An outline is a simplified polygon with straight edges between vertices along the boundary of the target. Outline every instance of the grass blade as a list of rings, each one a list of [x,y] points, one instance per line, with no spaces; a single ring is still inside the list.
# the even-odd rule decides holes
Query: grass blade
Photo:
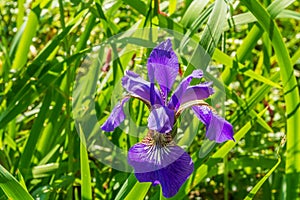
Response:
[[[182,18],[181,23],[185,27],[190,27],[191,24],[197,19],[199,15],[205,7],[208,4],[209,0],[204,0],[200,1],[192,1],[192,2],[186,11]]]
[[[21,156],[20,161],[19,167],[25,178],[25,180],[29,171],[25,171],[29,168],[31,161],[32,157],[34,153],[33,149],[35,149],[38,140],[41,132],[42,132],[44,120],[46,119],[46,115],[50,105],[51,101],[51,90],[49,90],[46,94],[42,105],[37,118],[34,123],[27,141],[23,152]]]
[[[14,199],[19,200],[19,199],[26,200],[33,200],[33,199],[30,195],[21,185],[7,170],[0,165],[0,186],[1,188],[10,199]]]
[[[151,183],[142,183],[136,182],[136,184],[134,186],[127,195],[124,199],[126,200],[130,200],[134,199],[137,200],[141,200],[145,199],[145,197],[151,185]]]
[[[269,171],[254,187],[248,194],[246,198],[245,199],[245,200],[249,200],[253,199],[255,195],[259,190],[261,187],[270,176],[277,168],[281,162],[281,158],[279,157],[277,162]]]
[[[172,15],[176,10],[177,0],[170,0],[169,3],[169,15]]]
[[[88,154],[86,148],[85,137],[80,126],[79,125],[81,139],[80,146],[80,155],[81,181],[81,198],[84,200],[91,200],[92,198],[92,192],[91,179],[89,163]]]

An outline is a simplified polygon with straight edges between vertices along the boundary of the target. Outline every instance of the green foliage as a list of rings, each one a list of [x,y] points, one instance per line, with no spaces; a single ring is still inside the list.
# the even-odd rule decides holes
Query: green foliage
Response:
[[[0,165],[0,186],[5,194],[10,198],[13,199],[20,199],[29,200],[33,199],[27,191],[27,189],[22,186],[7,170]]]
[[[179,35],[174,42],[185,77],[194,69],[193,61],[189,63],[181,54],[187,51],[189,42],[201,45],[205,51],[192,54],[190,60],[196,61],[205,56],[211,57],[211,60],[203,60],[201,68],[205,70],[205,77],[213,81],[216,90],[215,99],[226,96],[224,115],[229,122],[234,125],[236,142],[231,141],[218,145],[205,140],[204,127],[193,120],[183,132],[178,144],[183,146],[192,156],[195,166],[194,172],[173,199],[192,199],[199,197],[207,199],[296,199],[300,194],[300,138],[299,134],[300,108],[299,96],[300,52],[300,24],[299,1],[291,0],[255,0],[227,1],[223,0],[209,1],[173,0],[165,1],[124,0],[110,1],[106,0],[84,1],[77,0],[65,1],[4,1],[0,2],[0,150],[0,199],[146,199],[164,199],[159,186],[152,187],[149,183],[139,183],[133,174],[114,169],[99,161],[85,141],[99,136],[97,131],[99,127],[91,127],[87,136],[74,121],[77,115],[72,109],[72,95],[78,95],[83,103],[85,95],[73,94],[77,75],[84,74],[88,75],[82,90],[93,95],[94,99],[87,99],[84,104],[75,106],[86,108],[93,102],[95,107],[92,113],[97,118],[99,126],[105,121],[116,101],[110,98],[120,86],[119,81],[127,68],[146,74],[146,63],[150,50],[155,44],[148,37],[155,39],[162,37],[154,31],[164,28],[168,29]],[[147,125],[147,107],[134,100],[130,102],[129,110],[134,123],[128,125],[129,132],[137,135],[129,135],[120,129],[110,133],[101,132],[117,147],[126,151],[143,137],[144,132],[135,127]],[[102,52],[100,71],[88,71],[88,66],[95,64],[91,58],[96,47],[116,35],[127,45],[111,47],[107,52]],[[152,32],[136,32],[137,28],[151,28]],[[136,34],[122,35],[128,29]],[[129,52],[134,45],[143,48]],[[109,162],[113,156],[108,153],[105,158]]]

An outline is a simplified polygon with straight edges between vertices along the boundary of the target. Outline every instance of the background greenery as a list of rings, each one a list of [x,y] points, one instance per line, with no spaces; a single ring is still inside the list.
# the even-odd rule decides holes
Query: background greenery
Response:
[[[210,65],[217,66],[220,73],[219,82],[224,83],[226,95],[226,117],[234,126],[236,143],[230,141],[215,147],[203,158],[198,157],[200,147],[205,146],[202,126],[198,127],[199,133],[192,144],[187,150],[192,156],[195,163],[195,171],[173,199],[252,199],[300,199],[300,113],[299,104],[300,50],[300,2],[293,0],[242,0],[238,1],[222,0],[211,1],[171,0],[167,1],[149,0],[99,0],[91,1],[75,0],[65,1],[61,0],[11,1],[0,1],[0,29],[1,33],[0,56],[0,199],[145,199],[163,199],[159,186],[152,187],[147,183],[138,183],[132,174],[121,172],[104,165],[87,152],[76,131],[72,117],[72,90],[78,67],[91,48],[114,35],[134,27],[158,27],[171,29],[194,39],[207,51],[212,58]],[[95,95],[96,110],[99,121],[103,122],[111,110],[110,97],[114,86],[122,76],[122,69],[144,66],[149,52],[137,52],[136,57],[129,57],[121,62],[115,62],[103,67],[99,79],[104,85]],[[117,145],[127,149],[137,141],[124,133],[119,129],[106,135]],[[137,116],[144,107],[138,104],[134,109],[133,115]],[[184,76],[191,72],[192,66],[187,66]],[[146,115],[141,115],[140,123],[146,120]],[[164,13],[159,14],[158,7]]]

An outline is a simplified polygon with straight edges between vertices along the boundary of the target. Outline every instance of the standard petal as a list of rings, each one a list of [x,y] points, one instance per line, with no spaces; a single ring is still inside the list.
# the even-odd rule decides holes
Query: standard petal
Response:
[[[135,171],[135,175],[139,182],[152,182],[153,185],[161,184],[163,195],[168,198],[174,196],[193,171],[194,167],[191,157],[180,147],[175,145],[171,146],[158,146],[140,143],[139,143],[130,148],[128,155],[128,160],[129,164],[133,167]]]
[[[151,111],[148,118],[148,127],[150,130],[154,130],[160,133],[167,133],[171,131],[173,127],[174,123],[174,119],[175,115],[174,110],[172,110],[166,107],[161,107],[151,110]]]
[[[188,87],[193,78],[198,78],[198,79],[202,78],[203,74],[202,70],[194,70],[190,75],[183,79],[171,97],[170,101],[168,105],[169,108],[177,110],[178,109],[180,105],[181,99],[186,91],[186,90]]]
[[[160,86],[163,98],[166,100],[166,99],[171,88],[175,80],[179,70],[178,58],[172,48],[172,44],[170,40],[170,39],[167,40],[159,44],[158,46],[153,49],[148,60],[147,66],[148,70],[148,74],[150,82],[153,83],[155,82],[155,79]]]
[[[125,89],[132,95],[142,100],[147,103],[152,105],[156,104],[160,104],[161,106],[162,102],[158,89],[153,85],[152,93],[150,93],[150,83],[141,78],[139,75],[129,70],[127,71],[126,71],[125,75],[122,79],[122,84],[124,88]],[[150,99],[152,98],[153,100]]]
[[[122,101],[117,104],[112,111],[110,115],[103,125],[102,124],[101,129],[108,132],[112,131],[122,123],[125,119],[125,114],[123,110],[124,103],[128,101],[129,99],[129,97],[125,97],[127,98],[123,98]]]
[[[187,87],[187,88],[183,94],[181,99],[180,102],[181,105],[188,102],[196,100],[202,100],[207,98],[213,94],[214,92],[213,88],[211,86],[212,83],[210,82],[206,82],[208,83],[203,83],[196,85]]]
[[[208,139],[216,141],[217,143],[221,143],[228,140],[234,140],[233,134],[234,134],[232,125],[227,121],[223,118],[214,113],[213,112],[209,107],[205,106],[193,106],[192,108],[197,117],[206,125],[206,136]]]

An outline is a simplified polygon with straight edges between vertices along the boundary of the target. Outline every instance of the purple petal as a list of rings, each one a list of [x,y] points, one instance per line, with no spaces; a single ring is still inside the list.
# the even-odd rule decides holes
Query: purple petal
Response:
[[[183,95],[186,91],[186,90],[193,78],[198,78],[198,79],[202,78],[203,74],[204,73],[200,70],[194,70],[190,75],[183,79],[173,94],[168,105],[169,108],[177,110],[179,108],[181,99]]]
[[[192,108],[197,117],[206,125],[206,136],[208,139],[216,141],[217,143],[221,143],[228,140],[234,140],[233,134],[234,134],[232,125],[227,121],[223,118],[212,112],[212,111],[209,107],[205,106],[193,106]]]
[[[162,93],[163,99],[164,97],[165,101],[171,88],[175,80],[179,70],[178,58],[172,48],[172,44],[170,40],[170,39],[167,40],[161,43],[156,47],[153,49],[148,60],[147,66],[149,79],[151,83],[154,83],[155,79],[160,86]]]
[[[205,99],[212,95],[214,92],[213,88],[211,86],[212,83],[210,82],[206,82],[208,83],[202,83],[197,85],[191,86],[188,87],[183,94],[181,99],[180,102],[181,105],[190,101],[199,100]]]
[[[158,108],[152,109],[148,118],[148,127],[150,130],[154,130],[160,133],[167,133],[171,131],[173,127],[174,123],[174,119],[175,115],[174,110],[169,109],[166,107],[160,107]]]
[[[139,75],[129,70],[127,71],[126,71],[125,75],[122,79],[122,84],[125,89],[132,95],[142,100],[147,102],[152,105],[155,104],[160,104],[161,106],[162,102],[158,89],[153,85],[153,92],[154,93],[150,94],[150,83],[141,78]],[[154,99],[152,104],[151,99],[152,98]]]
[[[109,132],[114,130],[117,127],[123,122],[125,118],[125,114],[123,110],[124,103],[128,101],[129,99],[129,97],[122,99],[122,101],[117,104],[112,111],[110,115],[103,125],[101,126],[102,130]]]
[[[172,146],[162,146],[139,143],[130,148],[128,154],[128,160],[129,164],[133,167],[135,171],[135,175],[139,182],[152,182],[153,185],[161,184],[162,190],[165,197],[169,198],[175,195],[178,191],[182,185],[192,173],[194,168],[192,160],[190,156],[183,149],[176,145]]]

